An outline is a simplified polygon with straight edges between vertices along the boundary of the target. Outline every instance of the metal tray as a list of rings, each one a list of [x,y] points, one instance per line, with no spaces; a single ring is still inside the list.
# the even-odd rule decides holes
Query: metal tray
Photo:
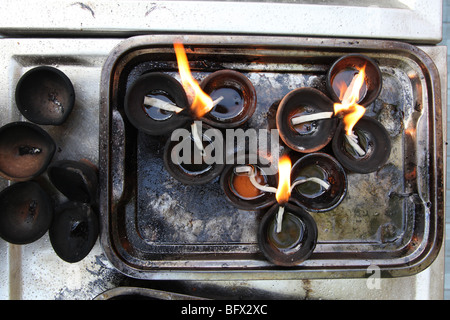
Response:
[[[132,37],[122,42],[111,52],[102,69],[100,111],[100,178],[101,244],[108,258],[117,269],[129,276],[142,279],[234,280],[368,277],[367,268],[377,267],[383,277],[395,277],[415,274],[427,268],[437,256],[443,240],[444,210],[443,136],[439,74],[432,60],[417,47],[400,42],[319,38],[189,35],[152,35]],[[342,55],[355,52],[364,54],[376,60],[382,72],[383,86],[378,99],[366,109],[366,114],[379,120],[391,135],[392,151],[387,164],[379,171],[369,174],[348,174],[349,191],[343,202],[333,211],[312,214],[318,225],[318,243],[313,254],[308,260],[293,268],[281,268],[268,263],[258,249],[255,233],[262,213],[238,210],[226,201],[217,179],[203,186],[186,186],[173,179],[163,168],[163,147],[167,137],[148,136],[137,131],[127,120],[123,108],[126,89],[143,72],[156,71],[169,73],[177,78],[177,68],[173,45],[174,40],[185,43],[193,74],[199,81],[213,71],[225,68],[241,71],[254,83],[258,99],[256,112],[248,123],[248,127],[265,128],[271,125],[278,101],[291,90],[304,86],[317,88],[325,93],[325,75],[331,64]]]

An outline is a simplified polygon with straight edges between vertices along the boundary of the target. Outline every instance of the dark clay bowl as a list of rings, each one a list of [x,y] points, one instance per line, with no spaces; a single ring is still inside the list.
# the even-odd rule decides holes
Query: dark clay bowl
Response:
[[[53,217],[53,205],[49,196],[40,186],[37,182],[31,181],[17,182],[3,190],[0,194],[0,237],[6,241],[15,244],[26,244],[34,242],[43,236],[49,228]]]
[[[276,123],[281,138],[286,145],[293,150],[303,153],[315,152],[325,147],[331,141],[338,123],[337,118],[323,119],[305,123],[294,126],[291,121],[296,116],[312,114],[322,112],[334,112],[333,103],[328,97],[317,89],[305,87],[293,90],[286,95],[281,101],[278,108],[276,116]]]
[[[370,173],[378,170],[386,163],[389,158],[391,149],[391,143],[389,134],[382,124],[376,120],[367,116],[363,116],[356,124],[353,128],[353,132],[358,136],[359,145],[366,153],[363,157],[354,152],[346,140],[345,135],[345,127],[343,123],[339,125],[332,143],[332,148],[335,156],[345,169],[358,173]]]
[[[360,98],[357,103],[363,106],[369,106],[378,96],[382,87],[382,76],[378,64],[370,58],[361,54],[350,54],[342,57],[335,61],[328,71],[327,78],[327,89],[333,101],[337,102],[341,102],[339,98],[339,91],[337,87],[339,80],[344,80],[347,86],[351,83],[353,76],[359,72],[359,69],[366,65],[365,72],[365,83],[363,87],[360,91]]]
[[[314,212],[323,212],[331,210],[337,207],[345,197],[347,190],[347,177],[344,169],[335,158],[325,153],[311,153],[301,158],[295,162],[291,170],[291,185],[293,185],[297,180],[314,177],[318,178],[329,183],[330,187],[327,189],[316,183],[309,181],[295,186],[292,191],[290,201],[305,208],[306,210]]]
[[[99,231],[99,224],[97,215],[89,205],[84,203],[68,202],[59,207],[56,211],[54,219],[49,230],[49,236],[52,247],[58,256],[63,260],[70,263],[74,263],[80,261],[87,256],[93,247],[98,237]]]
[[[268,261],[277,265],[289,267],[296,266],[310,257],[314,250],[317,242],[318,231],[316,223],[312,216],[303,209],[287,202],[283,217],[282,229],[280,233],[276,233],[276,219],[279,208],[278,204],[274,205],[262,218],[258,232],[258,242],[260,249]]]
[[[223,100],[218,103],[215,107],[202,118],[202,121],[214,127],[223,128],[234,128],[243,124],[251,118],[256,108],[257,97],[255,89],[249,79],[242,73],[232,70],[219,70],[208,75],[200,84],[203,91],[207,94],[214,100],[222,96]]]
[[[52,159],[56,149],[55,143],[49,134],[38,126],[32,123],[26,122],[12,122],[0,128],[0,175],[8,180],[21,181],[28,180],[39,175],[44,172]]]
[[[60,160],[50,164],[47,170],[48,177],[54,186],[71,201],[74,201],[93,204],[97,202],[97,192],[98,182],[97,171],[94,166],[83,161],[65,160]]]
[[[276,202],[275,193],[264,192],[254,187],[246,174],[236,172],[236,168],[243,165],[236,161],[235,164],[230,164],[226,166],[221,175],[220,184],[228,200],[237,208],[245,210],[259,210],[271,206]],[[277,175],[269,175],[262,164],[258,161],[251,165],[257,173],[257,181],[263,185],[268,185],[277,188]],[[243,163],[247,164],[251,163],[249,156],[246,153]]]
[[[37,124],[44,125],[60,125],[65,122],[73,108],[75,100],[75,95],[74,88],[69,78],[61,71],[55,68],[48,66],[41,66],[32,69],[25,73],[20,79],[17,85],[15,93],[16,104],[19,110],[26,119]]]
[[[185,92],[181,84],[174,78],[164,73],[153,72],[141,76],[130,86],[126,93],[124,109],[128,119],[134,127],[143,132],[150,135],[163,135],[172,132],[174,129],[182,127],[190,119],[189,112],[189,103]],[[170,111],[163,111],[157,107],[145,106],[144,101],[145,96],[152,96],[174,104],[179,107],[185,110],[178,114]]]
[[[207,183],[211,181],[220,175],[225,166],[225,158],[224,151],[215,150],[218,152],[222,152],[220,156],[221,160],[217,161],[213,158],[207,161],[202,156],[197,156],[198,162],[194,157],[199,154],[192,137],[190,125],[179,130],[185,134],[179,136],[179,141],[175,136],[174,140],[168,139],[165,145],[163,158],[165,167],[172,177],[185,184],[195,185]],[[214,129],[207,125],[202,124],[202,135],[207,138],[202,142],[205,149],[211,147],[212,140],[207,133],[214,131],[221,135],[219,129]],[[181,153],[184,155],[180,150],[186,150],[190,147],[190,156],[185,158],[179,157]],[[178,157],[181,159],[176,159]]]

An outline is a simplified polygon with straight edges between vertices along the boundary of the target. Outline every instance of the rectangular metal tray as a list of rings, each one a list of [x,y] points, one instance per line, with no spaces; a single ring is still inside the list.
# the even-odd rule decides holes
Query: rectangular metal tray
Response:
[[[437,256],[443,240],[444,210],[443,136],[439,74],[433,62],[423,51],[412,45],[390,41],[333,39],[325,38],[182,35],[135,36],[122,42],[111,52],[102,71],[100,108],[100,180],[101,244],[109,260],[118,270],[134,278],[151,279],[239,280],[368,277],[367,269],[371,266],[379,268],[383,277],[395,277],[415,274],[427,268]],[[293,89],[304,86],[317,88],[325,93],[325,75],[331,64],[342,55],[355,52],[364,54],[376,60],[382,72],[383,86],[378,99],[367,108],[366,115],[376,118],[386,127],[391,136],[392,150],[387,164],[379,171],[369,174],[348,174],[348,193],[343,202],[333,211],[312,214],[318,226],[318,243],[312,257],[294,268],[281,268],[268,263],[257,248],[256,231],[262,213],[238,210],[228,203],[217,180],[203,186],[186,186],[171,177],[164,169],[162,157],[166,137],[148,136],[137,131],[127,120],[123,108],[126,89],[141,73],[154,71],[165,72],[177,77],[177,66],[173,46],[175,40],[185,44],[193,75],[199,81],[213,71],[225,68],[242,72],[252,81],[257,93],[257,110],[249,122],[248,127],[265,128],[271,119],[271,106]]]

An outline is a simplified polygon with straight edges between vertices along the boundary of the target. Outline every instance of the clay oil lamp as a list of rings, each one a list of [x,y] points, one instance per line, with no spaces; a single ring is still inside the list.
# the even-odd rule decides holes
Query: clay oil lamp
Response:
[[[1,209],[0,220],[0,237],[6,241],[15,244],[26,244],[31,243],[41,238],[47,231],[51,224],[53,216],[53,205],[50,197],[40,186],[37,182],[31,181],[17,182],[6,188],[0,194],[0,205]]]
[[[346,132],[344,122],[339,126],[334,137],[332,144],[333,151],[335,156],[344,167],[349,170],[356,173],[370,173],[378,170],[386,163],[390,156],[391,144],[389,135],[387,131],[380,122],[364,115],[353,127],[353,138],[348,139],[348,135]]]
[[[73,108],[75,100],[75,95],[74,88],[69,78],[61,71],[55,68],[48,66],[39,66],[28,71],[21,77],[16,87],[15,98],[17,107],[24,117],[30,121],[40,125],[62,125],[70,114]]]
[[[177,135],[182,131],[173,132],[171,139],[168,140],[165,146],[164,157],[164,164],[168,172],[179,181],[186,184],[201,184],[209,182],[218,176],[222,171],[225,166],[223,144],[221,143],[215,144],[217,137],[222,135],[218,130],[202,123],[201,118],[213,109],[215,102],[203,91],[198,83],[192,76],[184,46],[180,43],[174,43],[174,47],[182,86],[186,93],[189,107],[188,108],[189,119],[187,125],[188,134],[182,134],[182,141],[176,140]]]
[[[249,79],[242,73],[232,70],[219,70],[208,75],[201,83],[201,87],[205,93],[209,95],[216,103],[212,110],[203,116],[202,121],[214,127],[223,128],[234,128],[239,126],[246,122],[253,114],[256,108],[256,103],[257,99],[255,89]]]
[[[382,87],[382,79],[381,72],[377,63],[367,56],[360,54],[348,54],[335,61],[328,71],[327,78],[327,88],[333,101],[340,102],[343,100],[343,95],[356,75],[364,68],[364,76],[362,84],[359,88],[358,99],[354,102],[366,107],[372,103],[378,96]]]
[[[364,117],[365,112],[365,108],[358,103],[362,88],[366,82],[365,67],[364,65],[353,78],[349,85],[342,84],[341,87],[344,92],[339,94],[342,98],[341,102],[334,104],[335,114],[343,118],[333,138],[332,147],[335,156],[344,167],[351,171],[359,173],[369,173],[377,170],[382,167],[389,158],[391,146],[389,135],[385,128],[376,120],[368,117]]]
[[[312,153],[304,156],[295,162],[292,168],[291,174],[292,192],[290,201],[304,208],[309,211],[316,212],[323,212],[331,210],[335,208],[341,203],[345,196],[347,191],[347,177],[344,169],[336,159],[329,155],[324,153]]]
[[[63,260],[70,263],[74,263],[80,261],[87,256],[95,244],[99,233],[99,225],[97,215],[89,204],[76,202],[67,202],[56,209],[55,216],[53,221],[49,229],[49,236],[51,244],[56,254]]]
[[[12,122],[0,128],[0,175],[8,180],[19,181],[23,181],[31,179],[38,176],[46,170],[55,153],[56,147],[55,142],[47,132],[35,124],[28,122]]]
[[[186,94],[181,84],[174,78],[169,75],[157,72],[153,72],[145,74],[140,77],[131,85],[126,94],[125,99],[124,109],[128,119],[134,127],[143,132],[150,135],[162,135],[170,133],[175,129],[183,126],[189,121],[189,117],[186,113],[189,106]]]
[[[293,90],[283,97],[279,105],[276,116],[276,124],[282,140],[289,148],[302,153],[306,153],[315,152],[325,147],[331,141],[339,120],[333,117],[333,102],[324,94],[317,89],[305,87]]]
[[[279,182],[276,191],[276,197],[277,203],[268,210],[263,216],[259,226],[258,235],[258,243],[261,250],[267,260],[277,265],[284,266],[296,266],[310,257],[316,246],[318,233],[317,226],[313,217],[302,208],[288,202],[291,192],[290,179],[291,167],[291,163],[288,157],[283,156],[279,162]]]
[[[223,144],[221,143],[216,144],[216,137],[222,134],[217,130],[196,120],[192,125],[185,128],[184,131],[179,131],[185,134],[179,136],[180,140],[176,140],[168,139],[164,148],[164,165],[166,169],[174,178],[183,183],[192,185],[208,183],[220,175],[225,166]]]
[[[97,189],[98,185],[97,168],[91,163],[86,160],[74,161],[76,160],[59,160],[50,164],[47,170],[47,174],[52,184],[71,201],[94,204],[97,202]]]
[[[246,154],[243,161],[237,160],[235,164],[230,164],[226,166],[222,173],[220,181],[221,186],[228,200],[236,207],[240,209],[253,211],[262,209],[271,206],[276,202],[275,195],[276,190],[275,186],[277,181],[275,174],[269,174],[265,168],[255,156],[255,161],[252,161],[251,156]]]

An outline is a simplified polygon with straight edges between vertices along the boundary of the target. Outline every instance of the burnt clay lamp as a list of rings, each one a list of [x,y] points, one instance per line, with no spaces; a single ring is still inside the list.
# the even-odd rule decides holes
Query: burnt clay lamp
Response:
[[[342,102],[342,94],[351,83],[356,74],[358,74],[363,67],[365,68],[365,75],[363,84],[359,89],[359,96],[356,103],[366,107],[372,103],[378,96],[382,87],[382,76],[378,64],[373,59],[361,54],[348,54],[337,59],[330,68],[327,74],[327,89],[333,101],[338,102]]]
[[[284,213],[282,219],[282,228],[280,232],[277,231],[278,220],[277,215],[279,211],[279,204],[275,205],[263,216],[259,226],[258,235],[258,243],[260,248],[266,259],[276,265],[289,267],[296,266],[310,257],[314,250],[317,242],[318,231],[316,223],[312,216],[303,209],[290,203],[284,204]]]
[[[333,117],[333,103],[328,97],[318,90],[313,88],[299,88],[288,93],[281,101],[278,108],[276,116],[276,124],[280,134],[280,137],[287,146],[293,150],[303,153],[308,153],[317,151],[325,147],[331,141],[338,123],[338,119]]]
[[[236,207],[240,209],[253,211],[262,209],[273,205],[276,201],[274,190],[277,190],[273,186],[277,184],[277,179],[275,174],[268,174],[267,171],[260,161],[256,161],[253,165],[249,154],[245,154],[244,161],[237,160],[235,164],[230,164],[226,166],[222,173],[220,181],[221,186],[228,200]]]
[[[61,71],[53,67],[47,66],[40,66],[27,71],[19,80],[16,87],[15,96],[16,104],[19,110],[26,119],[37,124],[44,125],[60,125],[66,121],[73,108],[75,100],[75,94],[73,85],[69,78]]]
[[[376,171],[382,167],[386,163],[390,156],[391,144],[389,135],[387,131],[380,122],[364,115],[353,127],[353,134],[355,138],[348,138],[345,129],[345,124],[341,123],[337,129],[332,144],[332,148],[335,156],[345,169],[358,173],[368,173]]]
[[[242,73],[232,70],[219,70],[208,75],[200,84],[203,91],[210,96],[212,100],[216,102],[212,110],[203,116],[202,121],[214,127],[223,128],[234,128],[239,126],[246,122],[253,114],[256,108],[256,103],[257,99],[255,89],[249,79]]]
[[[56,209],[55,216],[49,230],[49,236],[52,247],[58,256],[63,260],[70,263],[74,263],[80,261],[87,256],[93,247],[98,237],[99,231],[99,225],[97,215],[89,204],[77,202],[67,202]]]
[[[187,97],[183,87],[176,79],[167,74],[156,72],[141,75],[130,87],[125,96],[125,100],[124,109],[128,119],[134,127],[143,132],[150,135],[162,135],[170,133],[175,129],[183,126],[191,119],[188,113],[189,105]]]
[[[164,165],[167,171],[177,180],[185,184],[190,184],[194,185],[207,183],[214,179],[220,175],[225,166],[224,155],[224,151],[216,149],[214,142],[214,137],[208,134],[219,129],[214,129],[207,125],[196,122],[185,128],[185,135],[181,135],[178,140],[168,139],[164,148]],[[222,149],[223,147],[221,144],[219,144]]]
[[[74,161],[76,160],[59,160],[50,164],[47,170],[47,174],[52,184],[63,194],[70,200],[73,201],[85,203],[96,204],[97,200],[97,191],[98,183],[97,168],[91,163],[86,160]]]
[[[1,210],[0,217],[0,237],[6,241],[15,244],[26,244],[34,242],[43,236],[47,231],[51,224],[53,216],[53,205],[50,197],[37,182],[33,181],[16,182],[3,190],[0,194],[0,206]]]
[[[275,191],[276,195],[277,204],[273,205],[263,216],[259,226],[257,238],[260,249],[267,260],[277,265],[284,266],[295,266],[299,264],[310,257],[315,247],[317,240],[317,226],[313,217],[302,208],[288,202],[292,191],[290,183],[291,165],[290,159],[286,156],[282,156],[279,161],[278,170],[278,175],[279,179],[278,186]]]
[[[323,212],[331,210],[337,207],[345,197],[347,190],[347,177],[344,169],[338,161],[328,154],[322,153],[312,153],[304,156],[295,162],[291,171],[291,184],[292,192],[290,200],[293,203],[304,208],[309,211],[316,212]]]
[[[47,132],[35,124],[27,122],[12,122],[0,128],[0,175],[8,180],[19,181],[24,181],[36,177],[44,172],[52,159],[56,149],[55,142]]]

